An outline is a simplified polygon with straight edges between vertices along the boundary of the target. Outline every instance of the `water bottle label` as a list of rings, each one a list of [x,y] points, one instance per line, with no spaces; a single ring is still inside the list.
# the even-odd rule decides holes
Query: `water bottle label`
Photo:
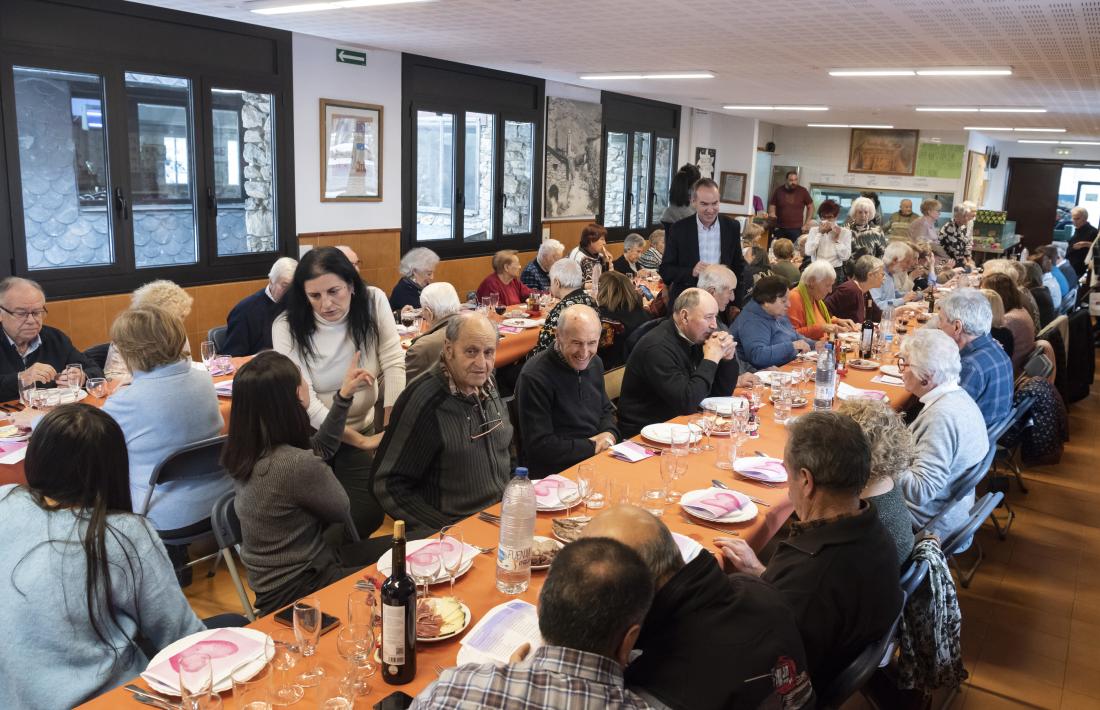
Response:
[[[393,605],[383,605],[382,620],[382,662],[387,665],[402,666],[405,662],[405,607]]]
[[[498,568],[509,572],[516,572],[521,571],[529,566],[530,554],[531,551],[529,547],[519,548],[511,548],[504,545],[499,545],[497,564]]]

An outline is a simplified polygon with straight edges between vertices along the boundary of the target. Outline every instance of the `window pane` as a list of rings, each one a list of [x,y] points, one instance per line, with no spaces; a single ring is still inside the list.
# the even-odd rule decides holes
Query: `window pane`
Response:
[[[672,173],[673,138],[659,137],[656,140],[656,149],[654,165],[654,188],[652,221],[655,223],[659,221],[661,216],[668,205]]]
[[[465,241],[486,241],[493,238],[493,191],[495,156],[495,116],[488,114],[467,112],[465,116],[465,163],[463,231]]]
[[[650,158],[652,134],[644,132],[635,132],[632,161],[631,194],[631,211],[630,228],[643,228],[648,226],[649,221],[647,213],[648,203]]]
[[[133,235],[136,268],[178,264],[191,264],[197,261],[197,237],[192,179],[192,132],[190,116],[191,96],[190,82],[185,79],[128,72],[124,76],[130,115],[129,158],[133,207]]]
[[[628,141],[628,133],[608,132],[607,137],[606,166],[604,196],[604,217],[603,226],[608,228],[624,226],[624,222]]]
[[[28,268],[37,270],[111,264],[114,260],[112,233],[113,212],[108,179],[102,80],[100,76],[16,66],[14,70],[14,91],[18,136],[18,155],[21,179]]]
[[[215,192],[217,199],[217,252],[219,256],[277,251],[278,245],[275,218],[276,203],[274,122],[273,117],[273,95],[215,88],[211,90],[213,124]]]
[[[502,224],[504,234],[520,234],[532,232],[532,190],[534,170],[534,123],[526,122],[505,121],[503,193],[505,198],[503,213]]]
[[[452,197],[454,192],[454,140],[455,118],[453,114],[417,111],[417,198],[416,241],[432,241],[453,239]]]

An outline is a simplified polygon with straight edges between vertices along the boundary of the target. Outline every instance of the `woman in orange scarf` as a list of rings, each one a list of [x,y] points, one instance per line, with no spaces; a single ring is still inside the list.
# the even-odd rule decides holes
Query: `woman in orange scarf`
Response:
[[[798,287],[790,292],[788,316],[796,331],[800,334],[814,340],[821,340],[826,334],[841,331],[855,331],[858,325],[848,319],[832,317],[823,300],[830,292],[837,275],[832,265],[827,260],[821,259],[810,264],[803,272]]]

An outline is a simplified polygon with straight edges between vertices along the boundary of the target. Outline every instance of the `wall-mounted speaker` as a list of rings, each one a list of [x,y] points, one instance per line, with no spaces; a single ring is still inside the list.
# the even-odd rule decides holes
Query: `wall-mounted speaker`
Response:
[[[998,152],[993,152],[989,159],[989,165],[990,169],[996,169],[999,164],[1000,156]]]
[[[765,151],[771,153],[775,153],[776,146],[774,142],[769,141],[765,145]]]

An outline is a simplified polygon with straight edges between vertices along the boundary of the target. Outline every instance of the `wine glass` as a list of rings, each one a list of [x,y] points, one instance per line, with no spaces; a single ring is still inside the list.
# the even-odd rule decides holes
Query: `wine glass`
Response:
[[[320,635],[322,624],[322,615],[320,601],[314,597],[299,599],[293,606],[293,627],[295,635],[300,645],[303,659],[314,659],[305,661],[308,667],[299,675],[298,679],[300,684],[305,687],[317,686],[324,675],[324,668],[313,658],[316,652],[316,648]]]
[[[375,672],[374,666],[370,659],[374,646],[374,635],[373,630],[369,624],[349,624],[342,627],[337,636],[337,649],[340,656],[344,658],[348,667],[345,679],[356,696],[368,695],[371,691],[371,687],[368,680]]]
[[[210,370],[212,362],[216,356],[216,349],[214,341],[207,340],[202,342],[200,348],[201,359],[207,369]]]
[[[106,397],[108,392],[107,387],[107,380],[104,378],[89,378],[86,382],[86,390],[93,396],[102,399]]]
[[[576,478],[576,487],[569,487],[563,486],[557,489],[559,500],[562,504],[566,506],[566,515],[568,516],[572,508],[585,501],[589,492],[589,484],[591,473],[591,464],[583,464],[578,467]]]
[[[754,410],[758,409],[761,405],[765,386],[762,381],[757,381],[752,383],[749,393],[750,397],[750,401]]]
[[[271,701],[273,705],[283,706],[293,704],[301,700],[304,694],[304,690],[302,686],[292,681],[289,675],[290,671],[295,668],[301,655],[297,639],[293,631],[286,629],[277,629],[272,632],[271,636],[274,647],[274,654],[272,658],[272,669],[275,673],[272,686]]]
[[[449,581],[450,590],[449,595],[454,598],[454,589],[455,579],[466,558],[466,547],[462,531],[455,526],[446,526],[439,532],[440,558],[440,574],[446,574]]]
[[[206,700],[212,692],[212,661],[210,655],[203,653],[190,653],[182,656],[178,659],[179,679],[181,695],[181,705],[184,710],[202,710]]]
[[[253,659],[240,664],[229,673],[232,684],[232,694],[236,707],[242,710],[271,710],[272,704],[271,690],[273,669],[270,663],[265,661],[263,667],[257,670],[255,666],[257,660]],[[273,657],[274,649],[274,644],[271,638],[267,637],[264,642],[265,646],[264,658]]]
[[[709,451],[713,450],[713,446],[711,442],[711,435],[717,414],[714,405],[712,404],[704,408],[704,414],[695,418],[692,424],[702,432],[702,436],[697,447],[697,451]]]
[[[76,401],[78,397],[84,381],[83,368],[81,364],[77,363],[71,363],[66,365],[62,373],[65,379],[65,383],[72,401]]]
[[[430,584],[436,580],[438,573],[438,560],[433,557],[432,547],[439,547],[429,540],[425,546],[417,551],[418,557],[422,555],[430,557],[429,561],[425,563],[410,561],[407,565],[407,570],[417,586],[420,599],[424,600],[430,597]],[[424,593],[419,593],[421,585]]]

